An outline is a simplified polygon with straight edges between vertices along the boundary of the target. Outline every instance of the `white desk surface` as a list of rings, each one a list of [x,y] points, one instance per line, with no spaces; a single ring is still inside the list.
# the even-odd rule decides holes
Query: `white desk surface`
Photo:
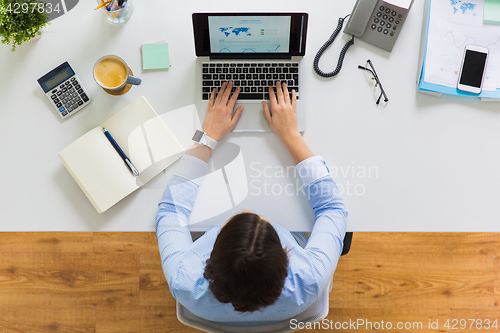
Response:
[[[480,103],[479,99],[444,96],[440,98],[417,93],[415,87],[423,6],[423,0],[416,0],[392,54],[357,40],[348,52],[341,73],[334,79],[320,79],[311,68],[316,51],[329,37],[337,25],[338,18],[350,13],[355,1],[304,1],[300,0],[236,2],[226,1],[134,1],[135,10],[130,21],[122,25],[110,25],[101,13],[94,11],[95,1],[86,0],[45,28],[41,40],[21,46],[14,54],[7,45],[0,45],[0,231],[153,231],[157,205],[172,171],[168,170],[102,214],[98,214],[57,157],[58,152],[92,128],[100,124],[139,96],[144,94],[159,114],[194,103],[195,58],[191,16],[192,12],[225,11],[304,11],[309,13],[307,52],[301,63],[301,101],[308,109],[305,139],[315,154],[323,156],[336,180],[344,189],[345,204],[349,212],[348,231],[500,231],[500,157],[499,104]],[[50,70],[68,60],[94,100],[91,105],[63,122],[51,106],[36,80]],[[117,54],[124,58],[137,76],[143,79],[143,84],[121,97],[109,96],[93,82],[92,69],[96,60],[105,54]],[[225,141],[239,144],[246,163],[259,162],[256,168],[290,166],[294,163],[275,135],[265,134],[230,134]],[[139,45],[166,39],[170,44],[171,67],[168,71],[142,72]],[[259,208],[274,215],[301,209],[300,205],[290,204],[286,196],[271,196],[253,197],[249,205],[244,201],[225,215],[229,216],[249,206],[260,213]],[[368,58],[372,60],[390,100],[387,105],[376,106],[373,90],[357,66],[365,64]],[[325,53],[320,64],[324,71],[332,70],[336,64],[339,52],[349,37],[342,34]],[[249,177],[257,171],[248,170]]]

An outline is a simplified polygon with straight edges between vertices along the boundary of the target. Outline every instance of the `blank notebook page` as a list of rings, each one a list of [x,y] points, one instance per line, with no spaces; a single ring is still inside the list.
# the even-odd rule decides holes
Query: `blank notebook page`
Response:
[[[97,127],[84,135],[60,152],[59,156],[62,161],[90,200],[99,213],[105,211],[126,196],[140,187],[137,182],[137,180],[132,174],[124,162],[104,134],[101,127]]]

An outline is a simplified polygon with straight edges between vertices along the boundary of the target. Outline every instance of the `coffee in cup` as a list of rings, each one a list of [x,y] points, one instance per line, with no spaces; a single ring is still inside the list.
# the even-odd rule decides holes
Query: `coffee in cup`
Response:
[[[139,85],[142,81],[140,79],[130,76],[129,68],[125,61],[119,57],[114,55],[109,55],[101,58],[97,61],[94,67],[94,80],[103,88],[109,90],[120,90],[127,84]]]

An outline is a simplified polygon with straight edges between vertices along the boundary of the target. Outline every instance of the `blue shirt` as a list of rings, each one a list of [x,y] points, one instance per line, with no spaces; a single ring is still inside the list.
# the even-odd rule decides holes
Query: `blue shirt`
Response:
[[[305,247],[300,246],[290,232],[281,225],[272,223],[281,241],[283,247],[289,249],[289,260],[288,273],[281,296],[275,303],[259,311],[243,313],[237,312],[230,303],[220,303],[209,290],[209,283],[203,276],[205,266],[224,221],[212,227],[202,236],[193,243],[188,224],[189,216],[193,208],[197,192],[207,168],[207,163],[191,155],[185,155],[181,160],[162,197],[156,219],[156,232],[164,273],[173,297],[192,313],[204,319],[229,325],[237,325],[242,322],[251,322],[256,325],[286,320],[302,312],[313,303],[329,284],[342,251],[346,227],[347,213],[336,186],[323,159],[317,156],[306,159],[296,166],[315,214],[315,223],[310,237]]]

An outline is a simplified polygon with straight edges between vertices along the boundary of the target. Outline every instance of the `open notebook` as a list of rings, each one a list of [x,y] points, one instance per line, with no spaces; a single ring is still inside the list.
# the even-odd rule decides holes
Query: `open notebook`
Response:
[[[141,96],[101,125],[93,129],[62,150],[58,155],[62,162],[89,199],[98,212],[102,213],[150,180],[182,156],[184,152],[184,148],[148,102],[145,97]],[[135,178],[102,131],[102,126],[107,129],[141,174]]]

